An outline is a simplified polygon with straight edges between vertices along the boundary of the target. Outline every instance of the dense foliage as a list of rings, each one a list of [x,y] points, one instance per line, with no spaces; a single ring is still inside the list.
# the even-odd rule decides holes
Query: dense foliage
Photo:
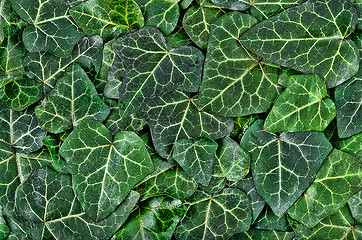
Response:
[[[0,0],[0,239],[46,240],[168,239],[297,240],[362,239],[362,36],[362,0]]]

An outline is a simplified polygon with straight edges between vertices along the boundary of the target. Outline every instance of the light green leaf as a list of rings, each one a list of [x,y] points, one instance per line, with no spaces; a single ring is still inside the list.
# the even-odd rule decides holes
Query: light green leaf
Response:
[[[64,140],[61,139],[61,136],[57,135],[49,135],[43,139],[44,146],[46,147],[50,155],[51,159],[51,166],[57,171],[61,173],[70,173],[69,167],[66,162],[60,155],[59,153],[61,145],[62,144]]]
[[[30,233],[33,239],[100,239],[107,239],[113,235],[117,230],[126,220],[132,209],[135,205],[139,197],[137,193],[132,191],[130,194],[112,214],[103,221],[96,223],[92,222],[86,214],[82,211],[81,206],[76,197],[73,191],[71,183],[71,176],[58,173],[47,167],[33,172],[28,179],[18,187],[16,194],[16,202],[20,211],[25,218],[33,222],[34,226]]]
[[[245,193],[238,189],[232,188],[224,188],[221,193],[211,195],[198,191],[194,194],[190,202],[190,206],[187,211],[186,216],[182,219],[177,228],[175,234],[176,239],[201,239],[205,240],[214,239],[227,239],[233,235],[248,230],[251,223],[251,211],[250,200]]]
[[[333,87],[342,83],[354,75],[358,69],[359,55],[355,43],[346,38],[351,34],[355,27],[357,20],[357,12],[353,5],[350,1],[340,0],[332,0],[320,1],[310,0],[300,5],[289,9],[258,24],[245,33],[241,38],[242,44],[253,52],[267,60],[286,67],[290,67],[307,74],[314,73],[324,78],[328,88]]]
[[[89,213],[92,218],[98,221],[108,216],[124,199],[132,188],[140,181],[153,171],[153,164],[141,138],[137,136],[134,132],[119,132],[113,137],[106,127],[97,121],[87,119],[83,119],[71,133],[64,142],[61,147],[60,153],[70,166],[73,178],[73,184],[74,190],[85,212]]]
[[[353,218],[361,224],[362,224],[362,191],[359,191],[358,193],[353,196],[353,197],[349,199],[348,204],[349,208],[351,211]]]
[[[356,75],[351,78],[350,80],[335,88],[335,99],[337,110],[337,122],[338,136],[342,138],[349,137],[358,133],[362,131],[362,90],[362,64],[360,64],[360,68]]]
[[[67,0],[41,0],[37,1],[19,0],[10,0],[15,10],[23,20],[30,24],[23,30],[23,41],[25,46],[30,52],[47,51],[64,58],[69,56],[74,46],[84,34],[73,21],[68,14],[69,7],[66,5]]]
[[[302,224],[296,224],[296,227],[294,227],[295,234],[296,239],[304,240],[325,239],[329,239],[342,240],[346,239],[357,240],[362,238],[362,225],[357,225],[355,221],[352,217],[350,212],[347,206],[344,206],[335,213],[325,218],[313,228],[308,228]]]
[[[225,13],[220,9],[208,4],[206,0],[198,0],[199,6],[193,6],[188,9],[183,18],[182,24],[186,32],[194,43],[203,50],[206,50],[207,46],[207,42],[209,37],[211,24],[213,22]]]
[[[150,26],[157,27],[163,34],[167,35],[171,33],[175,28],[179,19],[180,13],[178,2],[181,0],[135,0],[141,7],[143,13],[145,18],[145,25]]]
[[[285,232],[290,231],[292,230],[287,219],[287,215],[285,214],[279,217],[275,215],[272,211],[270,207],[266,206],[259,216],[257,220],[253,224],[256,229],[269,230],[281,231]]]
[[[256,188],[260,194],[277,216],[283,215],[302,194],[312,182],[322,163],[332,149],[331,145],[322,132],[313,132],[283,133],[279,135],[264,130],[262,120],[257,120],[248,129],[241,141],[240,145],[251,154],[251,170]]]
[[[109,108],[102,100],[99,96],[93,84],[84,71],[79,65],[75,63],[68,67],[65,74],[58,80],[55,87],[48,95],[44,102],[40,105],[36,107],[35,112],[40,124],[43,129],[55,134],[63,132],[78,125],[80,121],[86,118],[96,120],[101,122],[106,119],[110,112]]]
[[[112,239],[116,240],[120,239],[124,240],[129,239],[137,240],[150,239],[167,240],[171,238],[180,220],[186,212],[186,208],[180,200],[174,199],[167,197],[155,197],[143,202],[142,202],[135,208],[130,216],[120,230],[115,235]]]
[[[162,158],[157,155],[153,155],[152,158],[155,168],[154,172],[148,175],[141,183],[137,185],[136,190],[141,193],[141,200],[144,200],[150,197],[155,196],[161,195],[165,194],[175,199],[186,200],[194,193],[198,186],[198,183],[191,178],[181,167],[174,163],[171,163],[162,159]]]
[[[281,90],[277,83],[279,71],[278,67],[268,64],[249,52],[240,44],[239,37],[248,29],[256,23],[256,19],[248,15],[237,12],[233,12],[221,17],[212,24],[210,37],[208,43],[208,51],[206,57],[202,84],[200,88],[199,107],[205,111],[221,116],[236,117],[257,113],[266,112]]]
[[[87,71],[92,69],[98,74],[102,60],[103,40],[98,36],[84,37],[77,43],[69,58],[59,58],[47,52],[38,52],[30,53],[25,56],[23,64],[25,73],[29,78],[37,80],[43,84],[44,93],[46,94],[54,88],[58,79],[63,75],[67,67],[73,63],[77,63]]]
[[[218,147],[217,143],[207,138],[197,138],[195,139],[185,139],[177,140],[175,143],[172,155],[172,157],[191,177],[204,186],[208,186],[211,179],[212,171],[212,167],[215,160],[216,151]]]
[[[141,28],[144,24],[143,16],[139,7],[133,0],[90,0],[71,8],[69,12],[74,20],[87,35],[100,35],[106,42],[127,32],[132,28]]]
[[[189,92],[197,92],[201,81],[201,74],[204,57],[201,51],[194,47],[190,46],[182,46],[178,48],[171,48],[166,42],[164,37],[160,31],[153,27],[146,27],[136,32],[128,34],[118,39],[114,42],[113,47],[124,63],[126,68],[125,76],[122,81],[120,92],[120,103],[124,108],[124,115],[128,115],[138,110],[157,96],[160,96],[175,89],[183,90]]]
[[[251,229],[244,233],[234,235],[234,236],[229,239],[230,240],[241,240],[239,239],[248,240],[272,240],[270,239],[277,240],[290,240],[294,239],[294,232],[271,231],[265,230],[259,230],[252,228]]]
[[[187,138],[206,137],[215,140],[228,135],[231,131],[233,127],[233,122],[231,119],[214,116],[208,113],[199,110],[196,106],[197,98],[195,97],[191,97],[189,94],[178,91],[174,91],[159,98],[149,104],[142,114],[143,118],[149,123],[153,141],[155,148],[161,157],[168,159],[170,157],[174,143],[178,140]]]
[[[322,79],[317,75],[296,75],[289,78],[286,90],[277,98],[265,121],[264,127],[267,131],[276,132],[299,132],[312,130],[323,131],[336,116],[336,107],[331,99],[326,98],[327,92],[326,86]]]
[[[288,210],[288,214],[294,219],[310,228],[314,227],[319,222],[325,217],[336,212],[340,208],[355,194],[361,189],[362,165],[357,159],[348,154],[338,150],[334,149],[323,163],[313,182],[299,200]]]
[[[230,187],[237,188],[244,191],[250,199],[251,201],[252,212],[253,220],[252,222],[256,222],[255,221],[264,208],[266,204],[263,198],[261,197],[254,184],[254,181],[252,176],[250,172],[246,177],[241,180],[237,182],[233,182],[228,186]]]

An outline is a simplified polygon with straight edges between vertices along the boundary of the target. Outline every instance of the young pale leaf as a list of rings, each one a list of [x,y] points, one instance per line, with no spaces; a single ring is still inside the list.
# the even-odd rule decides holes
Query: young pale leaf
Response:
[[[219,167],[219,171],[217,171],[216,175],[226,178],[229,181],[238,181],[244,178],[248,174],[249,170],[250,156],[245,150],[240,147],[241,146],[229,137],[225,137],[218,141],[219,146],[216,153],[216,161]]]
[[[153,26],[158,28],[163,34],[167,35],[171,33],[175,28],[179,19],[180,13],[178,2],[181,0],[134,0],[141,6],[145,19],[145,26]]]
[[[209,36],[210,32],[211,23],[213,22],[225,13],[220,9],[205,3],[209,0],[198,0],[200,6],[193,6],[188,9],[183,18],[182,24],[184,29],[191,39],[197,46],[203,50],[206,50]]]
[[[355,43],[350,40],[346,39],[354,30],[357,20],[357,12],[353,5],[350,1],[340,0],[310,0],[298,6],[287,9],[281,13],[258,24],[245,33],[241,38],[242,44],[253,52],[260,56],[277,64],[287,67],[293,68],[304,73],[314,73],[324,78],[328,88],[338,85],[352,77],[358,70],[359,57]]]
[[[239,181],[238,182],[234,182],[229,185],[229,187],[237,188],[244,191],[250,199],[251,201],[252,213],[252,217],[254,223],[264,208],[266,204],[263,198],[261,197],[254,184],[254,181],[252,176],[250,172],[246,177]]]
[[[227,239],[233,235],[248,230],[251,223],[251,211],[250,200],[244,192],[238,189],[232,188],[225,188],[219,193],[211,196],[201,191],[197,191],[192,197],[191,202],[185,217],[181,221],[175,232],[175,237],[180,240],[185,239],[201,239],[205,240],[214,239]]]
[[[349,199],[361,189],[362,170],[362,163],[355,158],[344,152],[334,149],[323,163],[314,181],[305,192],[303,196],[288,210],[288,214],[294,219],[310,228],[314,227],[319,222],[325,217],[335,212],[345,204],[346,204]]]
[[[142,194],[141,201],[153,196],[163,195],[167,195],[175,199],[186,200],[194,193],[198,186],[198,183],[193,180],[183,169],[176,164],[165,161],[157,155],[150,156],[153,161],[155,168],[154,172],[149,175],[138,185],[137,184],[136,190]]]
[[[137,201],[139,196],[137,193],[132,191],[129,195],[113,213],[103,221],[96,223],[92,222],[86,214],[82,210],[81,206],[73,192],[70,175],[64,175],[56,172],[50,168],[46,167],[35,171],[31,174],[29,178],[18,187],[16,194],[16,203],[22,215],[28,220],[32,221],[35,229],[29,232],[33,239],[46,239],[52,236],[56,239],[107,239],[113,235],[117,230],[126,220]]]
[[[239,38],[243,33],[257,22],[256,19],[248,15],[237,12],[233,12],[221,17],[212,24],[208,45],[208,51],[206,56],[203,79],[200,89],[200,95],[198,104],[202,110],[222,116],[235,117],[257,113],[266,112],[274,100],[279,95],[280,87],[277,83],[278,80],[279,68],[262,61],[256,56],[245,49],[240,43]]]
[[[153,27],[146,27],[136,32],[128,34],[118,39],[114,42],[113,47],[124,63],[126,68],[126,72],[121,84],[120,95],[120,104],[124,110],[124,115],[128,115],[138,110],[157,96],[160,96],[175,89],[191,92],[197,92],[201,81],[201,74],[204,58],[202,52],[196,48],[191,46],[182,46],[178,48],[171,48],[166,42],[164,37],[160,31]]]
[[[70,167],[72,173],[74,190],[85,212],[89,213],[92,218],[98,221],[108,216],[124,199],[132,188],[140,181],[153,171],[153,164],[141,138],[137,136],[134,132],[119,132],[113,137],[106,127],[97,121],[84,118],[66,139],[61,147],[60,154],[66,160]]]
[[[286,90],[277,98],[265,121],[264,127],[267,131],[276,132],[299,132],[312,130],[323,131],[335,117],[336,113],[336,107],[331,99],[325,98],[327,94],[326,86],[322,79],[317,75],[297,75],[289,78]]]
[[[113,240],[125,240],[129,239],[138,240],[149,239],[170,240],[180,220],[186,212],[186,208],[180,200],[174,199],[167,197],[155,197],[140,203],[134,210],[120,230],[114,235]]]
[[[173,150],[172,157],[191,177],[204,186],[208,186],[211,179],[212,171],[212,167],[215,159],[216,151],[218,147],[217,143],[209,139],[205,138],[197,138],[195,139],[183,139],[176,141]]]
[[[105,42],[122,35],[127,32],[132,28],[141,28],[144,24],[144,18],[138,5],[132,0],[90,0],[71,8],[69,12],[74,20],[87,35],[100,35]]]
[[[99,96],[93,84],[84,71],[78,64],[74,63],[66,69],[65,73],[57,82],[55,87],[48,95],[45,101],[40,105],[36,107],[35,112],[40,124],[43,129],[55,134],[63,132],[78,125],[80,121],[86,118],[96,120],[101,122],[106,119],[110,112],[109,108],[102,100]]]
[[[230,240],[241,240],[239,239],[246,240],[272,240],[270,239],[277,240],[290,240],[294,239],[294,232],[271,231],[267,230],[259,230],[252,228],[251,229],[244,233],[234,235],[234,236],[229,239]]]
[[[325,239],[332,239],[341,240],[346,239],[357,240],[362,238],[362,225],[357,225],[350,212],[347,206],[344,206],[335,213],[325,218],[313,228],[308,228],[302,224],[296,224],[294,230],[296,235],[296,239],[304,240]]]
[[[277,216],[283,215],[303,193],[313,181],[313,180],[324,160],[332,149],[331,145],[322,132],[315,132],[283,133],[279,136],[264,130],[262,120],[256,120],[253,124],[247,131],[241,141],[241,146],[251,154],[251,169],[256,188],[260,194],[272,209]]]
[[[350,80],[335,88],[335,99],[337,110],[337,122],[338,136],[342,138],[349,137],[358,133],[362,131],[362,89],[362,64],[360,64],[360,68],[356,75]]]
[[[187,138],[206,137],[215,140],[223,137],[229,134],[233,127],[233,121],[230,119],[221,117],[217,117],[205,112],[198,110],[196,106],[197,98],[192,98],[189,94],[178,91],[175,91],[164,95],[149,104],[142,114],[145,120],[149,123],[153,142],[155,148],[161,157],[168,159],[171,155],[174,143],[178,140]]]
[[[27,54],[23,61],[24,71],[29,78],[37,80],[43,84],[44,93],[46,94],[54,88],[58,79],[63,75],[67,67],[73,63],[77,63],[87,71],[94,70],[97,74],[99,71],[101,66],[102,58],[103,40],[98,36],[84,37],[77,43],[69,58],[60,58],[47,52],[36,52]]]
[[[348,206],[352,214],[353,218],[361,224],[362,224],[362,191],[359,191],[358,193],[353,196],[353,197],[349,199],[348,204]]]
[[[74,46],[84,34],[73,21],[68,14],[69,7],[67,5],[67,0],[41,0],[37,1],[21,0],[10,0],[15,10],[19,15],[23,19],[30,24],[23,30],[23,42],[28,51],[33,52],[44,51],[48,51],[60,57],[64,58],[69,56]]]

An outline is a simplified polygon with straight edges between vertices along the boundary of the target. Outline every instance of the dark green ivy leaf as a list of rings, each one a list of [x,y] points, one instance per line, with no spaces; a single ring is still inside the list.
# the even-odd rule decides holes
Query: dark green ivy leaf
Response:
[[[251,228],[251,229],[244,233],[234,235],[234,236],[229,239],[230,240],[272,240],[270,239],[277,240],[290,240],[294,239],[294,232],[286,232],[278,231],[260,230],[253,228]]]
[[[328,88],[330,88],[340,84],[352,77],[358,71],[359,56],[355,43],[347,38],[353,31],[357,22],[357,12],[353,5],[350,1],[340,0],[310,0],[298,6],[287,9],[281,13],[262,22],[253,27],[241,37],[242,44],[256,54],[272,62],[286,67],[290,67],[307,74],[314,73],[324,78]]]
[[[1,205],[0,207],[0,239],[5,239],[10,233],[10,229],[5,220],[3,216],[2,217],[3,213]]]
[[[136,32],[128,34],[118,39],[114,42],[113,47],[124,63],[126,68],[126,72],[121,84],[120,95],[120,103],[123,107],[123,115],[128,115],[138,110],[157,96],[160,96],[175,89],[191,92],[197,92],[201,81],[201,74],[204,57],[201,51],[194,47],[190,46],[183,46],[176,48],[171,48],[166,42],[164,37],[160,31],[153,27],[145,27]]]
[[[241,146],[251,154],[251,170],[256,188],[260,194],[272,209],[277,216],[283,215],[303,193],[313,181],[313,180],[324,160],[332,149],[331,145],[322,132],[309,131],[311,132],[283,133],[279,135],[264,130],[262,120],[256,120],[253,124],[246,132],[241,141]]]
[[[115,210],[135,185],[153,171],[153,165],[150,157],[145,147],[142,139],[133,132],[119,132],[113,137],[107,128],[96,120],[84,119],[78,125],[70,134],[66,139],[61,147],[60,154],[66,160],[70,167],[72,173],[74,190],[85,212],[89,213],[91,217],[97,221],[102,220]]]
[[[290,231],[292,230],[287,219],[287,214],[285,214],[279,217],[274,214],[269,206],[266,206],[259,216],[257,220],[254,222],[254,226],[256,229],[269,230],[281,231],[285,232]]]
[[[84,34],[73,21],[68,14],[69,8],[67,4],[67,0],[41,0],[37,1],[21,0],[10,0],[15,10],[19,15],[23,19],[30,24],[23,30],[23,41],[25,46],[30,52],[47,51],[64,58],[69,56],[74,46]]]
[[[358,193],[353,196],[353,197],[349,199],[348,204],[349,208],[354,219],[360,224],[362,224],[362,191],[359,191]]]

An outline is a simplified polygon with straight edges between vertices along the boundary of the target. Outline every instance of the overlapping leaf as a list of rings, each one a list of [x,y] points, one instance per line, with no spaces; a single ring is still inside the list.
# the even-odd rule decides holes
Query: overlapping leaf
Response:
[[[331,99],[326,98],[327,91],[324,81],[317,75],[297,75],[289,78],[286,90],[278,97],[269,113],[264,125],[265,129],[272,132],[297,132],[313,130],[323,131],[334,118],[336,114],[336,107]]]
[[[233,235],[248,230],[251,223],[251,211],[250,200],[245,193],[238,189],[232,188],[225,188],[219,193],[211,196],[201,191],[195,193],[190,201],[191,202],[185,217],[182,219],[177,228],[175,234],[176,239],[201,239],[205,240],[212,239],[227,239]]]
[[[229,134],[233,127],[233,122],[231,119],[214,116],[208,113],[199,110],[196,106],[197,98],[193,97],[189,94],[178,91],[175,91],[164,95],[149,104],[142,114],[145,120],[149,123],[152,136],[152,140],[155,148],[161,157],[168,159],[172,151],[174,143],[178,140],[187,138],[206,137],[215,140],[223,137]]]
[[[344,152],[334,149],[325,161],[316,176],[314,181],[299,200],[288,210],[289,215],[294,219],[310,228],[314,227],[319,222],[325,217],[335,212],[340,208],[345,205],[350,198],[361,189],[362,165],[357,159]]]
[[[106,119],[110,112],[109,108],[102,100],[99,96],[93,84],[84,71],[79,65],[75,63],[68,67],[65,74],[58,80],[55,87],[48,95],[45,101],[34,110],[42,128],[52,133],[60,133],[78,125],[81,120],[87,118],[99,121],[101,122]]]
[[[153,164],[141,138],[132,132],[119,132],[113,137],[106,127],[97,121],[84,118],[66,139],[61,147],[61,155],[66,160],[70,167],[72,173],[74,190],[85,212],[89,213],[93,219],[97,221],[102,220],[115,210],[135,185],[153,171]]]
[[[171,33],[175,28],[179,19],[180,13],[178,2],[181,0],[135,0],[141,7],[143,13],[145,18],[145,26],[153,26],[158,28],[163,34],[167,35]]]
[[[76,197],[73,191],[71,183],[71,176],[58,173],[48,167],[34,171],[19,187],[16,193],[16,200],[17,206],[24,217],[34,223],[33,229],[29,232],[33,239],[47,239],[51,238],[60,239],[107,239],[112,236],[125,221],[138,200],[139,195],[133,190],[115,211],[103,221],[96,223],[92,222],[86,214],[82,211],[81,206]]]
[[[234,235],[230,240],[238,240],[242,239],[249,240],[268,240],[272,239],[279,240],[290,240],[294,239],[294,232],[286,232],[278,231],[260,230],[253,228],[251,228],[251,229],[244,233]]]
[[[190,46],[182,46],[178,48],[172,48],[166,43],[165,39],[160,31],[153,27],[146,27],[136,32],[128,34],[118,39],[114,42],[113,47],[123,61],[126,67],[126,72],[121,85],[120,94],[120,104],[124,106],[124,114],[128,115],[140,109],[143,105],[152,100],[157,96],[160,96],[175,89],[191,92],[197,92],[201,81],[201,73],[204,57],[201,51],[194,47]]]
[[[26,48],[31,52],[44,51],[48,51],[60,57],[64,58],[69,56],[74,46],[84,34],[73,21],[68,14],[69,8],[67,4],[67,0],[41,0],[37,1],[21,0],[10,0],[15,10],[19,15],[23,19],[31,25],[26,27],[23,32],[23,41]]]
[[[218,147],[217,143],[207,138],[198,138],[194,139],[182,139],[175,142],[174,148],[172,153],[172,157],[191,177],[204,186],[208,186],[212,176],[212,167],[215,160],[216,151]]]
[[[143,200],[153,196],[163,195],[167,195],[175,199],[186,200],[194,193],[198,186],[198,183],[191,178],[181,167],[174,163],[169,162],[164,160],[157,155],[150,156],[153,161],[155,168],[154,172],[147,176],[141,183],[137,185],[136,189],[141,193],[141,200]]]
[[[200,95],[198,105],[205,111],[222,116],[234,117],[263,112],[267,111],[281,89],[277,84],[278,74],[279,68],[262,61],[256,56],[247,51],[239,41],[239,37],[248,29],[256,23],[256,19],[248,15],[235,12],[223,16],[213,23],[211,33],[208,44],[208,52],[206,57],[202,84],[200,88]]]
[[[361,146],[362,138],[362,133],[358,133],[360,134],[357,134],[348,138],[342,139],[337,139],[337,140],[333,142],[334,147],[347,153],[359,159],[362,159],[362,150]]]
[[[133,211],[130,216],[120,230],[115,234],[114,238],[115,240],[122,239],[134,239],[132,240],[155,239],[166,240],[171,238],[180,220],[186,211],[186,208],[180,200],[174,199],[167,197],[155,197],[143,202],[141,202]]]
[[[359,191],[358,193],[353,196],[353,197],[349,199],[348,204],[348,206],[354,219],[360,224],[362,224],[362,191]]]
[[[218,18],[223,15],[223,11],[215,6],[207,0],[197,0],[198,6],[193,6],[188,9],[183,18],[182,24],[184,29],[191,39],[197,46],[203,50],[206,50],[207,46],[208,39],[209,37],[211,24]]]
[[[10,233],[10,229],[2,215],[3,215],[2,212],[3,212],[1,206],[0,207],[0,239],[5,239]]]
[[[113,0],[90,0],[71,8],[69,12],[74,20],[87,35],[100,35],[104,41],[108,41],[119,36],[124,34],[132,28],[141,28],[144,24],[143,16],[139,7],[133,0],[123,0],[119,1]]]
[[[322,163],[332,149],[331,145],[322,132],[312,132],[284,133],[278,135],[268,132],[263,128],[261,120],[257,120],[253,124],[246,132],[241,141],[241,146],[251,154],[251,170],[256,188],[260,194],[272,209],[277,216],[280,216],[290,208],[295,201],[299,198],[312,182]]]
[[[281,13],[262,22],[253,27],[241,37],[242,44],[256,54],[270,61],[284,66],[293,68],[304,73],[314,73],[324,78],[328,88],[333,87],[342,83],[354,75],[358,69],[359,55],[355,43],[347,38],[353,31],[357,22],[357,12],[353,5],[350,1],[338,0],[310,0],[298,6],[287,9]]]
[[[101,66],[102,58],[103,41],[99,36],[83,37],[76,45],[69,58],[59,58],[47,52],[38,52],[30,53],[25,57],[23,62],[24,70],[27,76],[40,82],[43,83],[43,92],[46,94],[54,88],[58,79],[63,75],[67,67],[73,63],[77,63],[88,72],[88,71],[93,70],[97,73],[99,72]]]
[[[271,230],[287,232],[292,230],[287,219],[287,215],[285,214],[279,217],[274,214],[271,209],[268,206],[264,208],[264,209],[261,213],[258,218],[254,223],[254,227],[257,229],[267,230]]]
[[[313,228],[308,228],[302,224],[297,224],[294,229],[296,234],[296,239],[306,240],[319,239],[351,239],[356,240],[362,238],[362,225],[357,225],[350,212],[347,206],[344,206],[335,213],[325,218]]]

